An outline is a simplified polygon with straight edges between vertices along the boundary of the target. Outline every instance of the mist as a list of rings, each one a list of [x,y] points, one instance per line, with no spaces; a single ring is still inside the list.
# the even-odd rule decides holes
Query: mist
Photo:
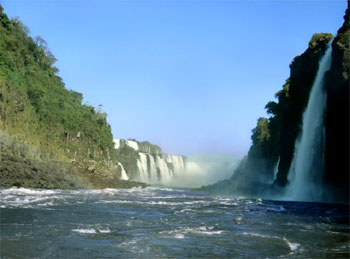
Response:
[[[188,160],[186,166],[186,171],[178,172],[172,180],[168,185],[172,187],[177,187],[196,188],[200,187],[204,185],[208,185],[216,183],[216,182],[230,178],[237,167],[239,163],[239,159],[231,156],[217,155],[200,154],[196,155],[192,155],[187,157]]]

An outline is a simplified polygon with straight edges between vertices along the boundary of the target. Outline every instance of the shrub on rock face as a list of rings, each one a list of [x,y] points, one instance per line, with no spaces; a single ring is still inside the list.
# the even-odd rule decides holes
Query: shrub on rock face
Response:
[[[328,44],[328,43],[333,37],[334,36],[330,33],[315,33],[312,37],[310,41],[309,40],[309,45],[308,45],[310,49],[314,49],[315,48],[321,44]]]

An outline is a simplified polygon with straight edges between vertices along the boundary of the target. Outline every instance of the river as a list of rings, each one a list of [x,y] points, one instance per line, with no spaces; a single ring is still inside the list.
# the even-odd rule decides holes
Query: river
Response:
[[[1,257],[69,258],[116,257],[123,258],[130,257],[134,258],[233,257],[285,258],[306,257],[349,257],[349,206],[345,205],[299,202],[274,201],[233,197],[213,197],[207,194],[175,189],[139,188],[127,189],[79,190],[48,190],[17,188],[0,189],[1,225]]]

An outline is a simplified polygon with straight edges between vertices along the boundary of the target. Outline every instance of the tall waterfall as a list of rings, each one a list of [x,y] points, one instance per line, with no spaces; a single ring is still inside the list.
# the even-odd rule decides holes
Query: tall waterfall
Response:
[[[286,192],[286,198],[289,199],[303,201],[322,201],[322,180],[324,169],[324,156],[325,140],[324,117],[326,106],[326,92],[324,88],[324,83],[325,73],[329,70],[331,63],[331,54],[332,52],[331,41],[328,46],[324,56],[321,58],[318,71],[310,93],[309,101],[303,115],[302,126],[302,130],[296,143],[294,156],[289,173],[289,178],[290,184]]]
[[[279,157],[277,162],[276,163],[276,164],[273,171],[273,177],[272,182],[274,182],[277,178],[278,169],[280,161],[280,157]]]

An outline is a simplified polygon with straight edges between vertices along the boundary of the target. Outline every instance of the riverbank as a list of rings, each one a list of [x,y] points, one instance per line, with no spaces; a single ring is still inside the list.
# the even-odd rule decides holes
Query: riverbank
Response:
[[[110,168],[103,167],[91,161],[52,159],[40,152],[40,150],[21,140],[4,133],[0,134],[0,187],[19,187],[34,188],[57,189],[77,189],[86,188],[91,189],[114,188],[146,187],[146,184],[132,181],[127,181],[121,180],[119,176],[118,167],[111,165]]]

